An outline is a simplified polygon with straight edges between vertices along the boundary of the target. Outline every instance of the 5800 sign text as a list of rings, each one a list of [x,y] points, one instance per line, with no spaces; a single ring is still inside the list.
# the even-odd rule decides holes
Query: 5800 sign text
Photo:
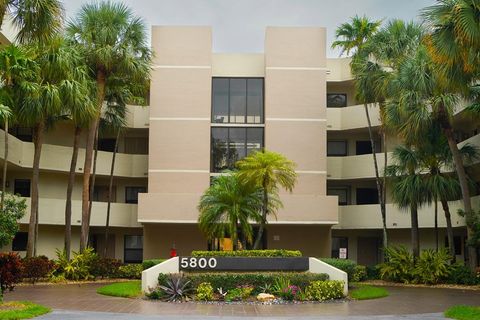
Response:
[[[212,257],[208,258],[186,257],[181,257],[180,260],[180,269],[215,269],[217,266],[217,259]]]

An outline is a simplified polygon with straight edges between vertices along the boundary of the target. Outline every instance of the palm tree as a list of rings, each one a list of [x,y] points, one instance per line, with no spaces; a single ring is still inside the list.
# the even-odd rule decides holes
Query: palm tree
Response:
[[[2,191],[0,205],[0,210],[3,210],[5,194],[6,192],[7,165],[8,163],[8,122],[12,115],[12,111],[9,107],[2,104],[0,104],[0,119],[2,119],[4,124],[4,128],[5,132],[4,137],[5,141],[4,142],[4,161],[2,179]]]
[[[356,99],[363,103],[367,120],[367,124],[371,146],[375,172],[377,191],[380,204],[383,229],[383,247],[387,248],[388,240],[386,222],[386,208],[385,203],[386,197],[385,182],[381,180],[378,167],[375,144],[369,111],[369,104],[377,102],[378,97],[376,79],[380,69],[377,63],[371,63],[368,59],[369,53],[365,50],[368,46],[368,42],[376,33],[381,24],[381,20],[371,21],[369,18],[356,16],[351,18],[351,22],[342,24],[336,31],[337,40],[332,44],[332,48],[341,47],[343,52],[350,53],[350,51],[356,51],[352,57],[351,69],[355,79],[355,83]]]
[[[480,46],[480,6],[477,1],[457,0],[438,0],[437,4],[424,9],[423,16],[431,29],[431,33],[426,39],[427,48],[435,67],[437,86],[443,90],[467,95],[472,90],[471,86],[478,88],[480,57],[478,53]],[[473,214],[467,175],[465,171],[462,157],[455,142],[451,121],[452,109],[451,105],[439,102],[437,106],[438,120],[441,124],[452,154],[456,171],[461,187],[464,211],[469,222],[468,215]],[[473,270],[477,264],[477,252],[475,248],[468,246],[469,267]],[[473,227],[467,224],[467,236],[470,240],[473,235]]]
[[[253,230],[251,222],[260,222],[262,219],[260,212],[263,205],[262,194],[263,196],[263,190],[257,186],[241,182],[236,173],[227,172],[226,174],[215,178],[212,185],[207,189],[200,199],[198,207],[200,214],[198,220],[200,229],[207,237],[210,240],[217,238],[223,238],[228,235],[230,236],[232,241],[234,251],[238,248],[239,233],[243,234],[247,242],[251,243],[253,238]],[[279,201],[273,195],[271,204],[275,204]]]
[[[0,26],[3,25],[4,19],[7,14],[11,16],[13,24],[18,30],[16,40],[22,44],[34,41],[41,43],[47,41],[52,37],[59,33],[62,28],[62,21],[64,9],[60,1],[56,0],[0,0]]]
[[[236,167],[239,169],[238,176],[242,183],[247,184],[252,184],[263,189],[263,196],[262,217],[253,249],[258,249],[262,241],[263,234],[267,220],[268,214],[275,214],[277,206],[272,206],[270,195],[277,193],[279,186],[291,192],[295,186],[297,175],[295,171],[296,164],[279,153],[264,150],[262,151],[255,151],[246,157],[236,163]]]
[[[97,116],[89,123],[84,167],[82,201],[82,220],[80,246],[81,250],[85,249],[88,243],[89,225],[89,198],[90,180],[95,133],[99,122],[101,109],[104,102],[107,83],[108,79],[112,77],[122,78],[131,83],[139,82],[143,83],[149,78],[151,59],[151,52],[148,46],[144,22],[133,14],[131,10],[123,4],[108,1],[83,5],[75,20],[69,23],[67,30],[71,39],[83,48],[86,60],[92,71],[91,77],[96,81],[97,93],[96,101],[97,109]]]
[[[400,145],[395,148],[392,156],[394,164],[388,166],[386,171],[387,175],[391,180],[392,186],[392,197],[394,202],[402,209],[406,209],[410,210],[411,222],[411,238],[413,255],[415,259],[418,259],[420,252],[419,230],[418,221],[418,210],[422,205],[428,201],[428,194],[426,184],[422,174],[421,160],[419,159],[418,152],[404,145]]]

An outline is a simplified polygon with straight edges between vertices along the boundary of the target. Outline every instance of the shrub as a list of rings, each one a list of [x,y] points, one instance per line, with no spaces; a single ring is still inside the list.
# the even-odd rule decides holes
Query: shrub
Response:
[[[354,269],[354,272],[351,281],[356,282],[365,281],[367,278],[367,267],[362,265],[356,265]]]
[[[252,293],[255,288],[253,286],[249,285],[243,285],[238,287],[241,291],[242,300],[243,299],[245,299],[249,297]]]
[[[283,250],[277,249],[279,250],[250,250],[228,251],[192,251],[191,256],[194,257],[301,257],[302,253],[297,250]]]
[[[56,252],[58,259],[56,262],[57,264],[56,276],[62,276],[66,279],[73,280],[87,280],[95,277],[91,274],[91,267],[96,259],[98,258],[97,254],[94,252],[93,248],[88,247],[81,253],[77,252],[73,252],[73,257],[71,260],[67,260],[65,251],[60,251],[58,248]]]
[[[403,246],[398,247],[388,247],[384,249],[385,257],[385,262],[379,265],[379,271],[381,279],[393,281],[398,282],[410,283],[414,280],[414,276],[413,272],[414,268],[414,261],[413,256],[407,248]]]
[[[235,288],[228,291],[224,299],[229,302],[232,301],[241,301],[243,296],[243,293],[241,289],[239,288]]]
[[[150,260],[145,260],[142,262],[142,266],[143,270],[149,269],[150,268],[167,260],[168,259],[148,259]]]
[[[459,264],[455,264],[450,267],[450,271],[449,276],[447,279],[447,282],[453,284],[470,285],[474,285],[480,283],[480,278],[473,272],[467,266]]]
[[[276,279],[282,277],[289,280],[291,284],[300,287],[306,287],[310,282],[315,281],[327,280],[329,275],[323,274],[317,274],[305,272],[299,273],[282,273],[279,272],[275,273],[184,273],[184,279],[191,281],[192,286],[195,288],[200,284],[206,282],[210,283],[214,289],[221,288],[228,291],[247,284],[254,287],[254,293],[261,293],[261,288],[267,285],[272,286],[275,282]],[[168,277],[166,274],[160,274],[158,280],[159,284],[164,284]]]
[[[433,250],[423,250],[420,254],[420,256],[415,266],[414,273],[415,281],[420,282],[426,284],[436,284],[443,280],[447,278],[450,272],[449,264],[451,260],[451,257],[445,249],[442,249],[437,252]]]
[[[120,278],[133,279],[141,279],[141,275],[143,270],[142,264],[127,264],[120,266],[118,271],[118,275]]]
[[[380,279],[379,272],[379,267],[377,266],[367,266],[366,269],[366,276],[368,280],[375,280]]]
[[[311,300],[322,301],[343,298],[344,296],[343,291],[344,285],[344,281],[330,280],[328,281],[314,281],[306,287],[305,292],[306,296]]]
[[[3,293],[7,290],[13,290],[16,284],[22,280],[23,267],[21,259],[17,253],[9,252],[11,253],[0,253],[0,302],[2,301]]]
[[[16,196],[10,194],[6,194],[4,199],[4,203],[3,210],[0,210],[0,247],[4,246],[10,243],[16,234],[19,230],[19,226],[18,221],[25,215],[27,206],[26,203],[26,199]]]
[[[167,301],[182,301],[186,299],[188,294],[191,290],[190,281],[186,279],[180,274],[171,274],[164,285],[159,285],[159,287],[164,293]]]
[[[37,256],[39,257],[24,258],[22,262],[24,268],[23,271],[23,278],[27,278],[32,284],[43,278],[48,278],[55,269],[55,265],[54,261],[49,260],[46,256]]]
[[[327,258],[323,258],[320,260],[330,265],[347,273],[348,275],[348,280],[350,281],[354,281],[353,279],[355,275],[355,267],[358,265],[354,261],[347,259]]]
[[[90,268],[90,272],[94,277],[109,278],[113,278],[119,276],[119,269],[122,264],[120,260],[109,258],[102,258],[98,257],[92,261]]]
[[[213,300],[213,295],[214,291],[212,286],[210,283],[206,282],[199,284],[197,288],[196,289],[196,298],[199,300],[209,301]]]
[[[299,287],[290,284],[290,280],[286,278],[282,277],[278,277],[275,281],[273,288],[273,292],[280,297],[285,300],[291,301],[295,299],[296,295],[299,290]]]

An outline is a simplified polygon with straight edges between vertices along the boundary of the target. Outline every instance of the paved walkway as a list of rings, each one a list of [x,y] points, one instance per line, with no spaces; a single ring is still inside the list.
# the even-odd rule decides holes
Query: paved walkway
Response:
[[[337,302],[314,304],[280,305],[217,305],[186,303],[168,303],[138,299],[130,299],[110,297],[96,294],[96,289],[104,284],[85,284],[81,285],[21,286],[13,292],[6,293],[5,297],[7,301],[16,300],[28,300],[51,307],[55,312],[43,318],[46,319],[109,319],[114,316],[118,319],[132,319],[132,313],[146,316],[139,316],[134,319],[169,319],[176,315],[189,316],[192,320],[199,319],[205,316],[229,317],[250,317],[261,316],[289,318],[327,316],[321,319],[341,319],[346,316],[365,316],[351,319],[396,319],[392,317],[370,317],[377,315],[411,315],[407,317],[403,316],[397,319],[441,319],[440,313],[449,307],[456,304],[480,305],[480,291],[449,289],[415,288],[393,287],[388,288],[390,296],[381,299],[361,301]],[[102,314],[101,318],[94,315],[90,318],[82,317],[74,311],[107,312],[111,314]],[[69,310],[68,315],[58,310]],[[119,318],[118,313],[129,314]],[[149,315],[155,315],[163,317],[145,317]],[[417,314],[426,314],[420,318]]]

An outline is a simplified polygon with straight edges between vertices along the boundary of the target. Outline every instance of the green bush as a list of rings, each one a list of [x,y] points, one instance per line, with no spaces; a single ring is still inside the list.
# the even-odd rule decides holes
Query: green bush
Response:
[[[375,280],[380,279],[379,271],[379,267],[377,266],[367,266],[366,269],[367,276],[366,274],[368,280]]]
[[[234,301],[241,301],[243,296],[243,292],[241,288],[236,288],[229,290],[225,297],[225,301],[229,302]]]
[[[305,292],[306,296],[311,300],[322,301],[343,298],[344,296],[343,291],[344,285],[344,281],[331,280],[326,281],[313,281],[306,287]]]
[[[365,281],[367,278],[367,267],[362,265],[356,265],[354,269],[354,272],[351,281],[356,282]]]
[[[191,256],[194,257],[301,257],[302,253],[297,250],[241,250],[239,251],[192,251]]]
[[[385,258],[385,262],[379,265],[379,272],[381,279],[386,280],[398,282],[409,283],[413,282],[414,278],[414,261],[412,253],[404,246],[397,247],[388,247],[384,249]]]
[[[149,269],[150,268],[167,260],[168,259],[148,259],[150,260],[145,260],[142,262],[142,266],[143,270]]]
[[[120,266],[118,271],[118,275],[120,278],[131,279],[141,279],[141,275],[143,270],[142,264],[125,264],[127,265]]]
[[[213,295],[214,291],[212,286],[210,283],[206,282],[199,284],[197,288],[196,289],[196,298],[199,300],[209,301],[213,300]]]
[[[81,253],[77,252],[73,252],[73,258],[69,260],[67,259],[65,251],[56,250],[57,256],[58,258],[56,262],[57,264],[57,269],[55,272],[54,277],[59,278],[57,277],[64,278],[70,280],[86,280],[93,279],[94,277],[91,272],[91,268],[94,262],[98,257],[92,248],[88,247]]]
[[[355,276],[355,268],[358,264],[356,262],[348,259],[328,258],[321,258],[320,260],[330,265],[347,273],[349,281],[354,281],[353,279]]]
[[[184,278],[192,283],[193,288],[197,288],[202,283],[209,282],[215,290],[221,288],[228,291],[242,286],[249,285],[254,287],[254,294],[260,293],[262,288],[266,286],[274,286],[276,279],[281,277],[289,280],[290,284],[303,288],[309,285],[313,281],[323,281],[328,279],[328,275],[324,274],[317,274],[305,272],[299,273],[283,273],[278,272],[274,273],[184,273]],[[169,276],[161,273],[158,278],[159,285],[165,284]]]
[[[447,279],[450,272],[450,265],[451,257],[445,249],[442,249],[437,252],[433,250],[423,250],[420,254],[420,256],[415,266],[414,272],[415,281],[426,284],[436,284],[443,280]]]
[[[450,267],[450,273],[448,279],[447,277],[447,282],[451,284],[471,285],[480,284],[480,278],[466,266],[461,264],[455,264]]]

